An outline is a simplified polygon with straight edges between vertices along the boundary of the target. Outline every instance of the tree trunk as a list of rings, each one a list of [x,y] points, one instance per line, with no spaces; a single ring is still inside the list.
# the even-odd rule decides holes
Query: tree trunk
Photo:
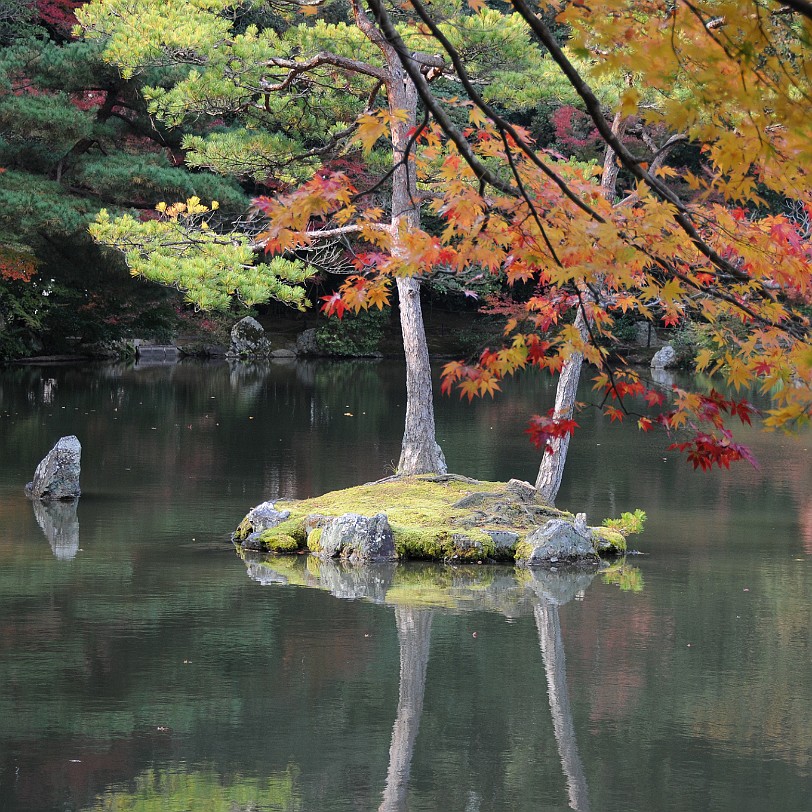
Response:
[[[551,505],[554,505],[562,480],[571,435],[567,434],[562,437],[551,439],[550,444],[551,451],[545,451],[539,470],[536,482],[536,488],[541,498]],[[554,419],[569,419],[574,411],[577,389],[583,362],[583,354],[574,352],[564,363],[557,386],[554,413]],[[601,181],[601,192],[610,201],[615,197],[619,168],[614,150],[608,145],[604,157]],[[581,338],[585,343],[590,339],[582,307],[579,307],[575,322]],[[619,137],[624,136],[628,119],[618,112],[613,119],[612,132]]]
[[[401,327],[407,371],[407,398],[404,433],[397,473],[404,475],[427,473],[444,473],[447,469],[443,453],[436,441],[431,372],[420,299],[420,281],[413,277],[399,277],[397,281]],[[420,214],[413,146],[409,144],[410,135],[416,127],[417,91],[394,50],[388,46],[384,52],[387,57],[387,69],[392,77],[387,86],[390,113],[392,117],[392,134],[394,170],[392,178],[391,221],[393,237],[392,252],[397,255],[399,248],[399,235],[406,230],[420,227]]]
[[[570,438],[569,433],[561,437],[552,438],[549,442],[549,450],[545,450],[535,484],[540,497],[550,505],[554,505],[562,480]],[[569,419],[573,415],[583,359],[583,353],[573,352],[564,362],[557,385],[554,409],[554,420]],[[583,341],[589,338],[583,310],[579,307],[575,322]]]

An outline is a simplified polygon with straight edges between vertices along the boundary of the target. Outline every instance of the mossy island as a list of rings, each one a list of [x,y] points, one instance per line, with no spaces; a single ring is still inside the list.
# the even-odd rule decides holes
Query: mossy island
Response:
[[[244,550],[283,555],[309,553],[322,558],[339,558],[354,562],[398,560],[426,560],[458,563],[510,562],[522,566],[598,565],[601,558],[626,554],[626,536],[641,531],[645,515],[640,511],[604,522],[602,526],[588,526],[584,514],[571,514],[543,502],[531,484],[514,479],[506,483],[481,481],[453,474],[430,475],[396,476],[302,500],[279,500],[263,503],[249,511],[233,535],[233,540]]]

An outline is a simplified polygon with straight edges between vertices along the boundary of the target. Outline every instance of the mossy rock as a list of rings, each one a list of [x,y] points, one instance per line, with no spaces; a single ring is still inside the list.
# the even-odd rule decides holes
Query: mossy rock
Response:
[[[591,527],[593,543],[594,548],[599,555],[622,555],[626,552],[627,544],[625,536],[618,530],[606,527]]]
[[[263,545],[268,551],[276,553],[293,553],[298,552],[301,548],[300,543],[292,536],[286,533],[281,533],[275,528],[261,534],[259,538]]]
[[[325,519],[352,513],[370,517],[384,511],[391,528],[398,558],[471,563],[484,561],[521,559],[525,552],[524,538],[551,518],[574,522],[574,515],[554,508],[533,495],[532,486],[514,481],[508,483],[484,482],[450,474],[397,477],[328,493],[310,499],[295,501],[277,500],[272,508],[289,516],[274,527],[263,532],[259,538],[269,551],[295,553],[306,550],[321,554],[321,525]],[[601,527],[592,529],[596,550],[603,554],[620,554],[626,550],[625,536],[616,529]],[[247,516],[234,533],[234,540],[241,543],[254,531]],[[497,543],[494,539],[509,533],[516,539],[515,544]]]

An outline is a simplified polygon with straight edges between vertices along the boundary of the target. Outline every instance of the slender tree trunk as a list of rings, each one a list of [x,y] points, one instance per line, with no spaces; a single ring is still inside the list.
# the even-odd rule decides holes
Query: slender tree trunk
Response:
[[[540,497],[549,504],[554,505],[562,480],[570,438],[569,433],[563,436],[554,438],[549,441],[551,450],[545,450],[540,466],[536,482],[536,488]],[[559,420],[572,418],[576,401],[576,396],[583,360],[583,353],[573,352],[564,362],[557,385],[554,409],[554,419]],[[582,309],[579,308],[575,322],[583,341],[589,338]]]
[[[379,812],[401,812],[406,808],[405,803],[413,751],[422,713],[427,666],[429,654],[432,614],[431,610],[396,607],[395,612],[400,648],[400,671],[399,694],[397,714],[393,729],[390,750],[389,765],[383,797]]]
[[[566,666],[558,606],[548,600],[541,600],[534,610],[540,645],[546,673],[549,700],[558,750],[567,784],[570,807],[577,812],[590,812],[588,788],[577,744],[566,678]]]
[[[404,475],[447,472],[444,454],[436,441],[431,371],[420,299],[420,280],[413,278],[397,278],[401,327],[407,371],[407,397],[404,433],[397,473]],[[374,40],[385,56],[390,79],[387,83],[388,102],[392,121],[391,127],[394,169],[392,178],[391,223],[393,238],[392,252],[398,254],[400,233],[420,227],[420,216],[414,148],[409,142],[416,125],[417,91],[395,51],[374,28],[379,41]]]
[[[571,435],[567,434],[559,438],[555,438],[550,441],[551,451],[545,451],[539,470],[536,482],[537,491],[543,500],[553,506],[561,485]],[[576,401],[577,388],[583,363],[583,353],[575,352],[564,362],[557,386],[554,410],[554,419],[567,419],[572,417]],[[616,155],[613,149],[607,145],[601,179],[601,191],[607,199],[612,200],[615,194],[619,168],[615,159]],[[575,322],[581,338],[585,343],[589,340],[589,335],[583,309],[579,307]],[[612,123],[612,133],[621,138],[625,132],[628,119],[617,113]]]

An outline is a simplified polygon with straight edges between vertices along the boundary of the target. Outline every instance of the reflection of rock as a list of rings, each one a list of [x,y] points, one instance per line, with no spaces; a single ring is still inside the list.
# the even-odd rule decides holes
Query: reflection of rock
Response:
[[[78,498],[81,493],[79,482],[80,472],[81,446],[76,436],[71,435],[61,438],[36,468],[32,482],[26,484],[26,492],[31,498],[49,501]]]
[[[33,506],[35,517],[39,525],[46,537],[56,558],[62,560],[70,560],[74,558],[79,548],[79,524],[77,514],[78,499],[47,502],[34,499]]]
[[[597,573],[595,569],[578,568],[552,572],[544,569],[534,569],[529,572],[527,578],[524,582],[524,586],[545,602],[560,606],[566,604],[588,588]]]
[[[667,369],[677,367],[677,357],[676,352],[671,345],[666,345],[656,352],[652,359],[651,364],[651,369]]]
[[[233,389],[238,392],[240,401],[247,402],[253,401],[261,390],[264,383],[270,372],[270,366],[266,364],[245,363],[239,360],[229,359],[230,377],[230,382]]]
[[[325,557],[340,556],[355,562],[368,562],[396,559],[394,539],[387,517],[381,513],[368,517],[353,513],[348,513],[341,516],[322,519],[320,528],[314,531],[308,539],[308,544],[318,556]]]
[[[248,358],[267,358],[271,352],[271,342],[267,337],[264,329],[253,317],[247,316],[236,323],[231,329],[231,345],[227,355],[231,357]]]
[[[572,568],[562,571],[471,566],[467,567],[431,564],[399,564],[392,562],[353,564],[345,560],[319,558],[314,556],[297,556],[261,555],[238,548],[252,579],[265,584],[287,584],[325,590],[340,598],[357,598],[399,607],[442,608],[457,611],[496,611],[508,617],[526,616],[540,600],[561,606],[586,590],[599,570],[592,567]]]
[[[415,741],[418,733],[424,698],[427,666],[429,655],[432,615],[432,611],[398,606],[395,611],[400,649],[400,673],[398,707],[396,719],[393,728],[386,783],[379,812],[400,812],[406,809],[406,797]]]
[[[670,387],[674,384],[675,378],[672,372],[664,369],[651,367],[651,377],[654,382],[663,386]]]
[[[314,569],[317,574],[321,586],[329,591],[333,596],[344,599],[365,599],[374,603],[383,604],[394,577],[395,563],[380,563],[361,566],[338,562],[328,559],[322,559]]]
[[[289,583],[288,578],[282,574],[277,572],[270,568],[265,566],[259,561],[252,561],[246,560],[247,573],[250,578],[262,585],[279,584],[285,585]]]
[[[527,566],[536,566],[553,564],[560,562],[597,560],[591,538],[591,534],[583,521],[576,525],[562,519],[551,519],[538,529],[529,534],[517,547],[516,556],[517,563]]]

